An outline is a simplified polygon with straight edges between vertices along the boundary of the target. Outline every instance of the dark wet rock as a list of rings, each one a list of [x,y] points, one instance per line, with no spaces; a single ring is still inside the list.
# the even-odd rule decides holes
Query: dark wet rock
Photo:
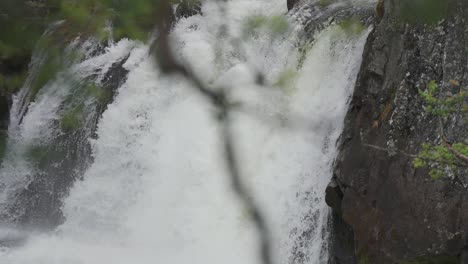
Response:
[[[331,220],[331,226],[333,227],[333,231],[330,237],[330,250],[332,253],[329,259],[329,264],[358,264],[357,259],[354,253],[355,251],[353,232],[353,229],[345,222],[341,216],[337,211],[333,210]]]
[[[83,124],[63,129],[63,134],[54,139],[49,145],[34,150],[33,157],[38,169],[27,187],[18,192],[13,202],[4,212],[0,212],[0,220],[7,219],[9,223],[24,228],[52,229],[63,222],[63,216],[61,211],[63,198],[67,196],[70,189],[74,182],[82,176],[92,162],[90,139],[96,137],[96,133],[98,122],[102,114],[113,101],[119,87],[126,81],[128,70],[123,67],[129,56],[122,60],[115,62],[106,73],[98,89],[102,89],[97,103],[90,106],[83,115],[89,120]],[[64,102],[63,107],[69,107],[76,101]],[[98,44],[95,48],[98,55],[101,48]],[[91,81],[98,76],[91,76]]]
[[[343,197],[343,193],[337,182],[333,179],[327,187],[326,190],[326,201],[327,205],[334,209],[337,214],[341,215],[341,204]]]
[[[305,34],[309,41],[313,41],[317,33],[324,29],[332,24],[339,24],[344,21],[350,21],[350,19],[357,20],[354,22],[359,22],[363,26],[369,26],[373,24],[374,20],[374,12],[375,6],[372,2],[355,5],[351,2],[343,2],[339,4],[324,5],[317,1],[315,2],[305,2],[297,5],[294,11],[290,12],[301,23],[303,24]]]
[[[288,11],[292,9],[299,1],[300,0],[287,0],[287,7]]]
[[[8,128],[9,118],[10,100],[9,96],[4,95],[0,95],[0,130],[7,131]]]
[[[387,0],[385,4],[385,14],[369,37],[365,50],[363,62],[346,120],[344,132],[340,141],[340,151],[335,166],[335,180],[343,193],[341,202],[336,201],[336,194],[329,192],[327,200],[333,201],[334,206],[341,203],[340,210],[335,210],[334,229],[335,241],[354,241],[354,257],[358,262],[383,264],[390,263],[423,263],[417,259],[439,259],[431,256],[440,256],[441,261],[450,260],[450,262],[426,262],[431,263],[452,263],[466,257],[466,249],[468,245],[468,189],[464,186],[468,181],[468,174],[466,170],[460,172],[461,182],[449,178],[437,181],[430,178],[426,169],[414,169],[412,156],[420,151],[422,143],[440,143],[437,127],[437,119],[425,112],[423,102],[418,94],[418,89],[423,89],[432,79],[441,84],[442,89],[454,93],[468,86],[468,22],[466,18],[468,11],[468,2],[464,0],[451,0],[452,13],[449,17],[435,25],[405,24],[395,18],[395,11],[399,6],[399,0]],[[468,132],[468,127],[461,116],[455,115],[447,121],[447,135],[451,141],[464,141]],[[331,257],[344,259],[341,251],[334,246]],[[340,231],[349,225],[353,232],[345,233]],[[335,263],[353,263],[351,254],[347,260]],[[461,86],[450,85],[452,79],[460,82]]]
[[[461,256],[461,264],[468,264],[468,248],[465,248],[462,253]]]
[[[200,1],[192,0],[181,0],[178,4],[175,11],[175,18],[178,19],[183,18],[187,18],[202,13],[201,8],[202,5]]]
[[[6,136],[8,129],[10,113],[10,109],[12,100],[12,93],[20,88],[21,84],[17,81],[16,82],[6,81],[17,78],[24,75],[27,70],[30,58],[30,54],[26,52],[24,54],[20,55],[6,57],[0,58],[0,162],[3,157],[4,147],[6,143]]]
[[[23,54],[1,58],[0,59],[0,72],[4,75],[10,75],[25,72],[23,71],[27,70],[28,64],[30,60],[30,56],[31,54],[27,52]]]

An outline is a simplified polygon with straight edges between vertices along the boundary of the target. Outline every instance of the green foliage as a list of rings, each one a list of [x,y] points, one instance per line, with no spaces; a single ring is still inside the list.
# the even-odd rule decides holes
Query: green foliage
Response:
[[[83,104],[81,104],[69,110],[64,114],[60,122],[60,126],[62,130],[67,131],[75,130],[81,126],[83,118],[83,112],[84,108]]]
[[[42,47],[49,53],[40,70],[32,81],[31,100],[35,99],[40,90],[65,66],[63,55],[64,46],[77,36],[82,36],[86,37],[93,36],[98,40],[106,40],[111,32],[116,40],[126,37],[146,41],[162,13],[167,14],[173,11],[166,5],[162,5],[163,1],[159,0],[134,0],[130,1],[114,0],[47,0],[35,2],[11,0],[3,0],[0,4],[0,24],[6,25],[0,36],[0,59],[15,56],[30,57],[33,47]],[[274,37],[281,36],[289,30],[290,26],[288,21],[282,16],[253,16],[246,20],[244,27],[244,37],[254,37],[263,31]],[[16,75],[7,78],[0,75],[0,88],[12,92],[19,87],[24,80],[23,75]],[[51,21],[64,20],[64,22],[49,37],[41,38],[42,34]],[[109,98],[109,92],[103,91],[94,87],[89,87],[89,93],[99,99]],[[164,21],[168,26],[170,21]],[[111,23],[112,27],[106,27]]]
[[[435,81],[432,81],[427,85],[426,90],[419,90],[419,94],[426,104],[426,111],[432,114],[437,116],[446,117],[458,111],[467,112],[467,107],[465,101],[468,97],[468,92],[464,91],[460,91],[457,95],[448,97],[443,99],[440,99],[436,96],[440,89],[438,85]]]
[[[433,145],[424,143],[426,144],[422,144],[422,149],[418,156],[418,158],[414,159],[413,164],[415,168],[420,168],[427,167],[431,168],[428,174],[434,179],[440,179],[444,177],[448,172],[455,170],[458,162],[457,158],[446,146],[442,145]]]
[[[126,37],[141,40],[146,40],[148,36],[148,31],[152,30],[155,24],[155,17],[157,17],[158,3],[152,0],[139,0],[125,1],[103,0],[55,0],[57,7],[58,5],[57,17],[66,20],[68,27],[81,34],[93,35],[100,39],[105,39],[108,35],[105,25],[111,22],[114,35],[117,39]]]
[[[61,59],[60,55],[53,53],[48,56],[43,64],[40,68],[36,76],[31,85],[32,85],[30,95],[31,100],[34,100],[39,91],[48,83],[50,79],[56,75],[58,71],[60,71],[64,66]]]
[[[40,162],[44,159],[47,158],[48,152],[48,146],[40,145],[31,145],[33,146],[29,146],[26,151],[26,157],[31,161],[36,162]]]
[[[362,33],[366,28],[364,24],[356,17],[350,17],[352,18],[345,19],[339,22],[338,24],[340,27],[346,34],[351,35],[358,35]]]
[[[118,38],[128,37],[133,39],[146,40],[148,33],[154,26],[159,4],[153,0],[138,0],[126,1],[104,0],[47,0],[39,2],[11,0],[1,0],[0,5],[0,23],[2,27],[2,34],[0,34],[0,59],[30,54],[47,26],[53,21],[65,20],[65,28],[70,35],[86,35],[95,36],[99,39],[104,39],[108,34],[105,25],[109,23],[113,24],[114,35]]]
[[[21,72],[23,73],[19,73],[7,76],[0,74],[0,93],[8,95],[11,94],[15,93],[22,85],[23,84],[26,77],[26,72]]]
[[[26,1],[10,0],[2,0],[0,3],[0,24],[2,28],[0,36],[0,59],[18,56],[20,57],[31,53],[36,42],[42,34],[44,29],[49,22],[45,15],[40,20],[39,16],[35,10],[26,4]]]
[[[319,0],[319,5],[323,6],[327,6],[331,4],[332,2],[332,0]]]
[[[293,69],[289,69],[284,71],[279,74],[279,78],[277,80],[274,84],[276,86],[286,91],[291,91],[294,87],[294,81],[297,75],[297,71]]]
[[[151,0],[120,1],[114,4],[115,1],[106,0],[108,1],[107,6],[113,8],[113,9],[117,15],[114,18],[113,22],[115,29],[114,33],[117,38],[128,37],[134,39],[145,40],[148,36],[147,32],[153,29],[155,24],[155,17],[157,17],[160,6],[157,1]],[[169,10],[164,10],[164,12],[172,12]]]
[[[284,33],[289,29],[289,22],[282,16],[274,16],[270,17],[269,25],[268,25],[272,35],[276,36]]]
[[[424,143],[426,144],[422,144],[422,149],[413,162],[414,168],[430,168],[429,175],[434,179],[440,179],[450,175],[455,175],[458,168],[468,166],[455,155],[454,151],[449,149],[446,145],[435,145]],[[468,97],[468,93],[463,91],[459,92],[458,95],[449,97],[444,99],[439,99],[436,94],[440,92],[440,87],[434,80],[427,84],[426,90],[419,90],[419,94],[426,104],[426,111],[440,118],[446,117],[459,111],[465,114],[467,113],[466,100]],[[468,145],[464,143],[456,143],[451,145],[455,151],[465,156],[468,156]],[[455,86],[460,86],[457,81],[452,80],[451,84]]]
[[[161,1],[147,0],[118,1],[114,0],[55,0],[33,1],[3,0],[0,3],[0,23],[3,27],[0,36],[0,65],[3,60],[16,61],[20,58],[29,58],[35,47],[44,49],[48,54],[39,71],[32,81],[30,97],[34,100],[39,91],[65,66],[64,61],[73,60],[73,54],[68,54],[64,57],[64,46],[77,36],[92,36],[101,41],[108,39],[110,32],[117,40],[126,37],[146,41],[155,24]],[[10,94],[16,91],[24,81],[25,75],[21,73],[16,73],[8,76],[0,75],[0,92]],[[42,34],[52,21],[63,20],[64,22],[49,36],[41,38]],[[100,100],[110,97],[108,92],[89,88],[90,94]],[[271,24],[274,32],[281,31],[283,27],[281,21],[272,20]],[[113,32],[110,31],[110,27],[105,27],[111,23]],[[170,12],[169,8],[166,12]]]
[[[274,37],[280,36],[288,31],[290,26],[288,21],[282,16],[273,16],[269,17],[265,16],[256,15],[248,18],[244,24],[243,31],[244,38],[247,38],[251,36],[257,36],[260,32],[265,31]]]
[[[98,86],[94,83],[90,83],[85,85],[85,89],[87,94],[92,97],[100,101],[104,101],[108,99],[112,96],[112,94],[109,90],[103,89],[104,88]]]

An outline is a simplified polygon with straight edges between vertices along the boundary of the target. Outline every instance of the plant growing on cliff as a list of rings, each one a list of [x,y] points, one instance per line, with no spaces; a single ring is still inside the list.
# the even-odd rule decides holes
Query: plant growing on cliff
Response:
[[[458,81],[450,80],[451,86],[460,87],[458,94],[447,96],[443,98],[440,97],[440,87],[435,81],[431,81],[427,86],[425,90],[419,90],[419,94],[425,103],[425,110],[439,120],[439,132],[440,144],[432,144],[426,143],[422,144],[422,149],[413,162],[414,168],[428,168],[430,176],[434,179],[439,179],[447,177],[451,177],[460,181],[457,175],[459,171],[468,168],[468,145],[464,142],[457,142],[453,143],[448,140],[444,130],[444,119],[447,119],[454,115],[458,115],[465,119],[467,118],[468,108],[467,101],[468,97],[468,93],[461,88]]]

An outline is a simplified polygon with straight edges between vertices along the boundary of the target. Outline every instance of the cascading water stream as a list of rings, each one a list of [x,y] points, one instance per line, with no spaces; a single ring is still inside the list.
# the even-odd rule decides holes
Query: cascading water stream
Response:
[[[2,223],[8,220],[22,223],[36,221],[35,226],[47,223],[37,223],[37,218],[44,218],[36,215],[41,211],[50,211],[54,204],[61,197],[51,197],[60,193],[51,194],[46,199],[44,193],[59,189],[57,185],[75,178],[74,174],[78,174],[86,167],[88,147],[87,140],[93,134],[92,128],[97,117],[101,96],[107,91],[95,89],[91,84],[97,83],[104,85],[101,79],[106,75],[108,69],[116,62],[126,57],[134,44],[129,41],[122,41],[112,47],[102,54],[94,55],[99,46],[91,41],[82,41],[78,39],[66,49],[66,53],[78,52],[83,55],[79,61],[68,60],[63,63],[63,69],[51,80],[35,94],[33,90],[34,82],[42,65],[47,59],[48,54],[39,49],[33,57],[30,68],[30,74],[19,94],[14,97],[11,114],[8,134],[7,151],[0,169],[0,217]]]
[[[62,210],[65,220],[53,233],[31,234],[23,245],[0,253],[1,263],[14,264],[129,264],[166,263],[171,264],[194,263],[258,263],[258,242],[257,233],[230,186],[226,171],[219,134],[220,128],[213,107],[185,79],[162,74],[148,53],[148,46],[127,40],[109,46],[105,53],[79,62],[70,69],[83,79],[98,69],[105,73],[113,62],[125,59],[123,66],[129,73],[126,81],[119,87],[117,95],[99,120],[95,138],[87,137],[91,142],[93,160],[80,180],[76,181],[63,202]],[[227,2],[223,14],[215,2],[203,2],[203,14],[178,21],[171,35],[174,52],[178,59],[192,67],[197,75],[212,86],[225,88],[233,100],[247,106],[249,110],[236,113],[232,122],[243,178],[261,207],[271,231],[275,263],[327,263],[329,211],[324,201],[324,191],[331,177],[332,163],[336,154],[336,142],[342,130],[344,117],[361,62],[362,53],[369,29],[351,33],[334,24],[315,34],[313,44],[307,49],[298,49],[304,25],[294,21],[288,35],[277,37],[261,32],[241,42],[235,40],[242,38],[244,21],[252,15],[281,15],[284,11],[284,0],[238,0]],[[43,140],[59,130],[51,124],[60,117],[60,106],[69,90],[54,86],[68,87],[66,83],[60,83],[60,76],[43,90],[36,101],[30,105],[20,127],[20,140]],[[2,182],[19,166],[6,160],[0,172]],[[219,35],[220,24],[226,24],[229,34]],[[12,194],[8,192],[1,202],[7,204]],[[24,182],[15,178],[15,189]],[[258,72],[263,74],[263,85],[258,80]],[[29,173],[15,171],[20,177]]]

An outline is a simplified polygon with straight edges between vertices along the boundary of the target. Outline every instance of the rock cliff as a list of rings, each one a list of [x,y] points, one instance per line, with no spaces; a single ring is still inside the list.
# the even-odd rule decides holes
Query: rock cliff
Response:
[[[415,169],[412,163],[415,154],[420,151],[422,143],[440,143],[437,119],[424,111],[424,102],[418,94],[418,89],[423,89],[432,79],[441,85],[442,93],[455,93],[468,88],[468,0],[447,0],[447,17],[433,24],[413,21],[409,22],[401,17],[402,13],[416,13],[418,10],[403,10],[403,0],[386,0],[385,12],[370,35],[365,49],[363,62],[346,120],[344,133],[339,143],[340,151],[335,164],[334,178],[327,191],[327,201],[334,209],[334,243],[331,263],[467,263],[468,239],[468,173],[466,169],[461,171],[460,180],[449,179],[432,180],[427,169]],[[467,142],[468,128],[466,120],[456,114],[446,120],[446,133],[450,140]]]

